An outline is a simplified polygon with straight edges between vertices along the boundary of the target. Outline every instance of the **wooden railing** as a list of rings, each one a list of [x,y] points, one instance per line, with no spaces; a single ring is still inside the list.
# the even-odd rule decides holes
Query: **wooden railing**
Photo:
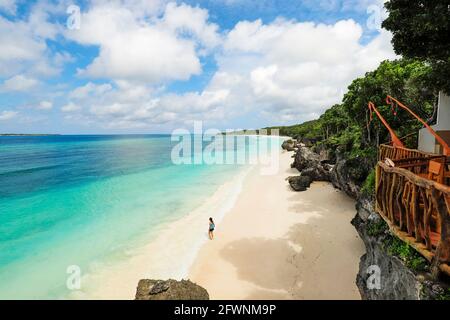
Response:
[[[426,177],[429,171],[430,160],[432,160],[443,164],[445,168],[443,174],[449,176],[450,174],[447,174],[448,170],[448,161],[447,156],[424,152],[414,149],[410,149],[390,146],[388,145],[380,145],[379,149],[378,160],[383,162],[387,159],[391,160],[395,165],[395,167],[406,169],[414,173],[423,177]]]
[[[383,148],[381,159],[394,157],[396,165],[391,166],[383,161],[379,161],[376,168],[376,209],[388,224],[393,232],[400,238],[412,246],[430,262],[434,273],[440,270],[450,275],[450,187],[417,175],[414,171],[427,165],[413,164],[415,160],[423,162],[428,158],[418,151],[411,150],[393,151],[389,148]],[[402,163],[408,164],[408,160],[412,160],[413,169],[404,167],[396,167]],[[411,158],[407,159],[403,157],[406,151]],[[433,159],[437,157],[431,156],[427,159]]]
[[[437,154],[428,153],[424,152],[414,149],[395,147],[388,145],[380,145],[379,149],[378,160],[383,162],[386,157],[394,161],[396,160],[409,159],[420,158],[424,158],[435,157]]]

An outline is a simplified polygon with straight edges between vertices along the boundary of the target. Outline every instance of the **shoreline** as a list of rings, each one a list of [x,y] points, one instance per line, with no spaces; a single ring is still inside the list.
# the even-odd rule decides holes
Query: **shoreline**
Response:
[[[172,279],[179,280],[187,278],[191,266],[194,262],[200,249],[208,239],[207,224],[211,212],[215,212],[214,217],[219,223],[233,206],[241,191],[243,182],[253,166],[240,168],[233,178],[226,181],[198,207],[194,209],[184,216],[157,227],[156,236],[142,245],[127,252],[128,258],[109,265],[103,265],[93,266],[89,273],[85,274],[82,278],[82,290],[70,293],[66,298],[73,299],[134,299],[138,282],[142,279]]]
[[[258,165],[253,168],[245,180],[243,189],[233,208],[217,226],[214,240],[203,245],[189,272],[189,279],[206,289],[212,299],[361,299],[355,280],[357,275],[360,257],[365,253],[364,244],[350,222],[356,213],[354,201],[342,192],[333,188],[330,183],[314,182],[306,192],[293,192],[284,178],[298,174],[297,170],[290,167],[292,153],[280,152],[280,172],[271,176],[263,176],[258,173]]]

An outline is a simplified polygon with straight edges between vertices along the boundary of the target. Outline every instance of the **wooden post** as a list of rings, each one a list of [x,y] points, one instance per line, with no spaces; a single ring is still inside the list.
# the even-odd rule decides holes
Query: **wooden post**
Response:
[[[411,191],[410,193],[411,187],[411,182],[407,181],[404,188],[402,200],[403,200],[403,205],[405,209],[406,221],[406,226],[407,232],[409,236],[412,236],[413,231],[411,218],[410,203]]]
[[[399,227],[401,231],[404,231],[405,227],[404,220],[404,213],[403,206],[401,202],[402,192],[403,194],[404,182],[404,178],[403,176],[399,176],[399,181],[396,194],[396,206],[399,213]]]
[[[420,195],[421,194],[424,206],[423,222],[423,226],[424,238],[427,249],[431,251],[432,249],[431,237],[430,222],[432,214],[432,204],[428,201],[430,194],[427,190],[423,190],[421,187],[420,191]]]
[[[413,219],[414,225],[414,229],[416,242],[421,242],[421,237],[419,227],[419,221],[418,200],[418,193],[417,191],[418,187],[414,184],[412,184],[412,191],[411,208]]]
[[[379,209],[379,205],[378,201],[379,197],[379,190],[381,181],[380,180],[380,171],[381,169],[379,165],[377,163],[375,170],[375,208],[376,210]]]
[[[390,189],[388,197],[388,202],[389,218],[392,222],[395,226],[396,224],[394,210],[394,202],[393,198],[394,196],[394,192],[396,185],[397,174],[395,173],[391,173],[392,177],[390,185]]]
[[[450,262],[450,222],[449,209],[447,205],[448,201],[444,197],[442,193],[435,189],[432,189],[432,200],[434,205],[437,209],[439,215],[441,219],[441,234],[440,241],[436,249],[431,268],[433,278],[437,278],[439,274],[439,267],[441,263],[446,263]]]

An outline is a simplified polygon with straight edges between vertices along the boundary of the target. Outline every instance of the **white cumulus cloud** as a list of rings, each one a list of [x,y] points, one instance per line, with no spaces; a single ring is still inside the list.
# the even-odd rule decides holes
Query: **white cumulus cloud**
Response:
[[[61,111],[64,112],[74,112],[82,109],[81,108],[79,105],[78,105],[72,102],[69,102],[69,103],[61,107]]]
[[[1,112],[0,113],[0,121],[10,120],[11,119],[15,117],[18,113],[18,112],[11,110],[6,110]]]
[[[53,107],[53,103],[51,101],[47,101],[43,100],[45,101],[41,101],[37,107],[37,109],[42,110],[51,110]]]
[[[71,30],[66,33],[67,37],[84,45],[94,45],[99,46],[100,52],[90,65],[78,72],[82,75],[97,78],[110,78],[118,80],[138,81],[156,83],[172,80],[187,80],[193,75],[201,74],[201,65],[199,55],[205,50],[211,49],[219,43],[219,37],[217,33],[217,26],[208,22],[208,14],[206,10],[185,5],[168,4],[161,18],[152,17],[142,17],[142,13],[134,11],[133,7],[114,5],[114,3],[101,3],[93,6],[80,17],[82,22],[80,30]]]
[[[26,91],[31,89],[36,86],[39,82],[35,79],[21,74],[10,78],[4,81],[3,85],[0,88],[3,91]]]
[[[2,11],[8,14],[12,14],[12,15],[16,14],[17,9],[17,5],[16,0],[0,0],[0,12]]]

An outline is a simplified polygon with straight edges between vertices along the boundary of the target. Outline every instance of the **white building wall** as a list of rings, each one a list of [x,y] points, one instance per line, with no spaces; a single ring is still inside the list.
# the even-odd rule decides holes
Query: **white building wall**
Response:
[[[450,97],[446,95],[442,92],[439,92],[439,98],[437,120],[436,125],[430,126],[436,131],[446,131],[450,130]],[[429,152],[433,153],[437,152],[436,147],[435,148],[436,142],[434,137],[425,127],[419,131],[418,149],[425,152]]]
[[[445,131],[450,130],[450,97],[446,95],[442,92],[440,92],[439,95],[438,113],[437,118],[437,124],[431,127],[436,131],[442,130]]]
[[[434,153],[435,151],[435,137],[425,128],[424,128],[419,131],[419,139],[418,150],[425,152]]]

